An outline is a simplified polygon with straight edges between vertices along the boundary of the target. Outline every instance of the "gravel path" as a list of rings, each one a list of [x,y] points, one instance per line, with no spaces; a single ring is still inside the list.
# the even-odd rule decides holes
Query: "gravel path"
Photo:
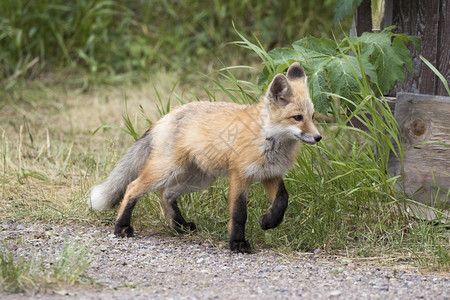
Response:
[[[36,292],[32,295],[15,294],[11,295],[0,294],[0,299],[200,299],[397,299],[450,299],[450,281],[449,274],[422,274],[416,270],[409,270],[405,267],[391,268],[383,268],[373,264],[357,263],[345,258],[328,258],[323,255],[299,253],[286,257],[269,250],[258,250],[252,255],[232,254],[223,246],[215,247],[208,243],[199,242],[187,237],[174,237],[149,231],[136,231],[136,237],[128,239],[117,239],[110,232],[110,228],[96,228],[72,225],[67,226],[35,224],[24,224],[0,222],[0,239],[6,241],[13,249],[16,256],[30,257],[32,255],[43,261],[52,261],[54,256],[68,240],[87,245],[92,258],[91,267],[87,274],[102,285],[87,287],[57,287],[52,290]]]

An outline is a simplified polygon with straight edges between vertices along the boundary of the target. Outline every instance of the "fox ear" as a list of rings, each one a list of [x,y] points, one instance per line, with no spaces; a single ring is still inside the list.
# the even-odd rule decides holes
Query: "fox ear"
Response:
[[[295,61],[288,69],[287,73],[287,78],[290,80],[296,80],[304,78],[306,78],[305,72],[304,72],[303,68],[300,63],[296,62]]]
[[[286,77],[282,74],[277,74],[273,79],[269,87],[268,92],[269,95],[272,101],[276,103],[281,105],[285,105],[289,103],[288,95],[289,96],[291,92],[291,87]]]

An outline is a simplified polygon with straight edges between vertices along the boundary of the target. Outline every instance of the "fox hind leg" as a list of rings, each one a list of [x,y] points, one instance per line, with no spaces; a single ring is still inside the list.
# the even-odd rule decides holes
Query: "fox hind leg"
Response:
[[[215,177],[206,174],[195,168],[191,168],[187,173],[186,177],[182,180],[178,180],[177,184],[161,191],[163,205],[168,221],[170,227],[178,233],[181,234],[197,229],[194,222],[187,222],[181,213],[177,203],[177,200],[181,195],[205,189],[215,180]]]
[[[131,225],[131,218],[133,210],[136,204],[141,197],[148,192],[163,188],[163,187],[171,185],[177,178],[182,170],[179,168],[174,167],[163,172],[152,172],[149,168],[160,169],[157,165],[149,163],[146,168],[144,168],[138,178],[131,182],[128,186],[120,206],[115,225],[114,234],[121,237],[129,237],[133,236],[134,230]]]
[[[141,197],[151,188],[151,184],[147,183],[142,183],[140,177],[128,185],[126,192],[122,201],[120,207],[116,220],[114,231],[114,235],[121,237],[130,237],[134,235],[134,230],[131,224],[131,218],[132,212],[136,204]]]
[[[175,188],[171,188],[161,191],[163,205],[170,228],[171,228],[179,234],[187,233],[189,231],[193,231],[197,228],[194,222],[187,222],[184,218],[178,206],[177,201],[178,197],[190,191],[184,190],[183,187],[176,186]]]

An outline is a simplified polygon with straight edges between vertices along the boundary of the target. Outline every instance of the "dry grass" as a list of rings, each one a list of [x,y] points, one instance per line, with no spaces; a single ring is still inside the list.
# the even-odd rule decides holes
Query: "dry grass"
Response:
[[[140,115],[140,105],[153,121],[159,117],[156,101],[157,97],[153,85],[157,86],[161,99],[168,99],[175,82],[173,75],[163,73],[153,81],[143,83],[137,86],[103,87],[94,89],[87,93],[79,93],[65,90],[60,86],[45,88],[32,83],[17,95],[4,95],[5,101],[1,102],[0,129],[0,192],[1,196],[0,215],[1,219],[25,219],[82,220],[95,221],[83,203],[91,186],[105,177],[125,149],[133,143],[132,137],[119,130],[104,128],[93,134],[96,129],[102,125],[116,125],[123,124],[122,115],[128,113],[138,131],[142,133],[148,125]],[[182,94],[181,88],[176,88],[175,92]],[[126,109],[125,100],[128,104]]]

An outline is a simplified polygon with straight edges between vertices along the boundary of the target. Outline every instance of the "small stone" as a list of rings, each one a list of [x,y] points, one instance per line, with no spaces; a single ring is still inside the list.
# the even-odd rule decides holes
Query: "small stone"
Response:
[[[75,296],[75,294],[65,290],[56,290],[52,292],[54,293],[61,296]]]
[[[332,297],[336,297],[340,295],[341,295],[341,291],[339,290],[335,290],[331,292],[330,292],[329,296]]]
[[[321,248],[317,248],[313,251],[314,255],[317,255],[321,253],[322,251],[322,249]]]
[[[274,271],[279,272],[283,271],[283,267],[279,266],[276,266],[274,269]]]
[[[25,226],[21,225],[17,225],[16,228],[16,230],[24,230],[25,228]]]
[[[380,284],[382,285],[375,285],[374,288],[378,290],[382,290],[387,291],[389,290],[389,286],[384,284]]]

